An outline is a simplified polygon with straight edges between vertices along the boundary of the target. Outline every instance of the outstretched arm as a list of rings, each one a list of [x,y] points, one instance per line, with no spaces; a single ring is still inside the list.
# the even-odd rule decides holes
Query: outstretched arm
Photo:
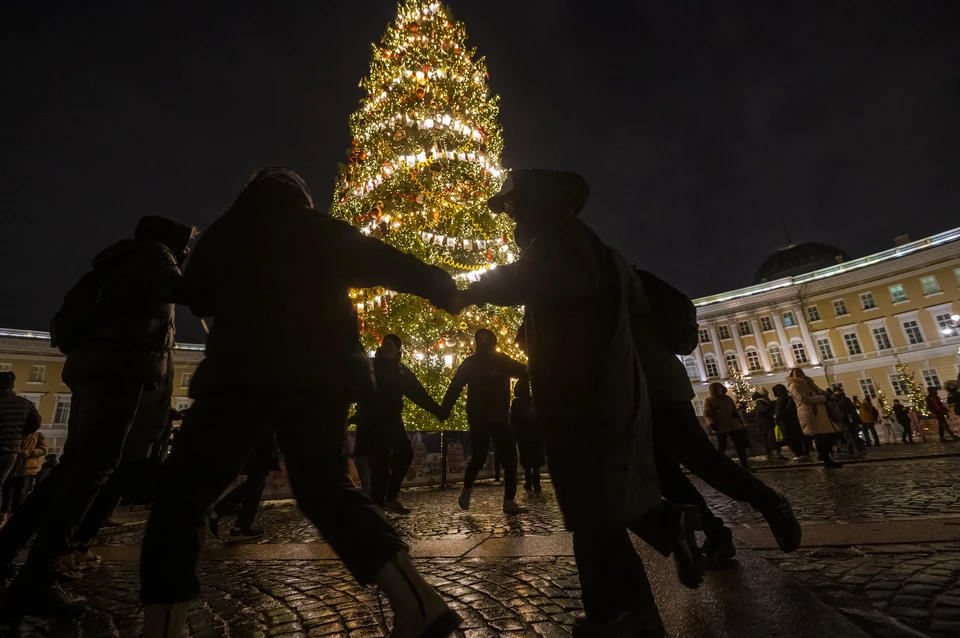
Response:
[[[443,421],[441,407],[429,394],[414,374],[406,368],[402,373],[404,395],[415,404],[434,415]]]
[[[442,422],[448,418],[456,404],[466,384],[470,366],[469,359],[461,364],[445,394],[438,416]]]

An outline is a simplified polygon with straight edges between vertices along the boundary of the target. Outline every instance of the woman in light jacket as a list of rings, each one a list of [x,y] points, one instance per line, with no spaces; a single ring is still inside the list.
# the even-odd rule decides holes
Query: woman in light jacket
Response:
[[[732,439],[737,451],[740,463],[745,469],[755,471],[749,467],[747,455],[748,439],[735,403],[732,398],[727,395],[727,388],[719,382],[713,382],[709,387],[709,395],[704,406],[704,415],[712,431],[716,434],[718,450],[725,453],[727,446],[728,437]]]
[[[805,435],[813,437],[818,454],[818,459],[822,461],[826,468],[838,469],[843,466],[831,458],[830,453],[834,438],[839,431],[839,427],[832,422],[827,409],[827,395],[811,379],[807,378],[802,369],[796,368],[791,371],[787,381],[788,390],[796,405],[800,424]]]

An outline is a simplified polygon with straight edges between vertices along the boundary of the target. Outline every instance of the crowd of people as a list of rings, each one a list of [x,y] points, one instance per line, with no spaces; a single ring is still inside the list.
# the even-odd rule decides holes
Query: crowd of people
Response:
[[[80,612],[87,602],[59,587],[65,556],[79,569],[95,560],[88,546],[124,494],[152,501],[139,567],[146,637],[182,637],[189,603],[199,597],[198,562],[207,533],[219,536],[221,519],[240,510],[228,539],[243,540],[263,535],[253,524],[267,475],[281,454],[298,504],[360,584],[379,586],[393,608],[394,637],[448,636],[460,625],[460,617],[419,573],[386,513],[407,514],[398,494],[413,457],[401,414],[406,398],[445,421],[465,388],[472,453],[458,501],[463,510],[471,509],[471,490],[492,442],[504,474],[504,515],[525,513],[515,499],[521,465],[526,490],[541,491],[540,469],[546,461],[566,527],[571,531],[584,604],[573,630],[580,636],[663,636],[663,624],[640,556],[628,536],[631,531],[661,554],[673,557],[681,584],[696,589],[707,570],[736,556],[731,530],[713,513],[682,467],[728,497],[749,504],[762,515],[783,552],[797,549],[803,533],[788,499],[757,478],[748,462],[743,412],[722,384],[712,384],[704,412],[715,446],[693,408],[694,392],[680,358],[698,346],[697,310],[686,296],[646,270],[631,265],[578,218],[590,192],[584,179],[575,173],[516,169],[488,206],[513,220],[521,257],[461,290],[448,274],[317,210],[306,183],[290,169],[272,166],[256,173],[228,210],[197,241],[195,228],[157,216],[140,219],[133,236],[103,250],[66,298],[51,327],[52,340],[67,356],[62,378],[74,395],[62,460],[42,482],[35,479],[46,451],[33,404],[12,393],[12,378],[0,376],[0,474],[8,477],[0,503],[11,514],[0,532],[0,566],[4,583],[0,614],[8,622],[23,615],[61,616]],[[348,289],[379,286],[422,297],[441,311],[457,315],[470,305],[523,306],[524,324],[516,338],[529,358],[526,366],[497,352],[494,333],[477,331],[474,354],[461,363],[442,401],[431,397],[403,361],[403,340],[387,334],[372,360],[359,346],[357,318]],[[816,451],[827,468],[841,467],[831,456],[838,444],[861,451],[893,435],[892,420],[903,426],[902,441],[911,441],[916,429],[906,408],[895,401],[890,415],[880,414],[868,397],[856,404],[838,388],[821,389],[797,368],[780,384],[753,396],[767,453],[776,459],[787,444],[798,460]],[[176,304],[182,304],[209,326],[206,353],[190,384],[191,408],[181,415],[170,408]],[[357,423],[355,458],[363,489],[348,478],[344,441],[350,419]],[[927,402],[948,437],[947,411],[934,389]],[[25,563],[16,569],[13,559],[35,537]],[[181,418],[175,444],[167,455],[172,423]],[[732,440],[739,464],[724,454]],[[242,472],[247,480],[222,498]]]

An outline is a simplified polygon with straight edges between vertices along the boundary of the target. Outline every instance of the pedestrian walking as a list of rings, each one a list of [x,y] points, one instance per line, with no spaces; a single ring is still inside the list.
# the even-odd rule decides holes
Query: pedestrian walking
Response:
[[[717,449],[722,453],[726,453],[728,438],[732,440],[736,449],[741,466],[749,471],[754,471],[749,465],[747,454],[748,438],[735,403],[732,398],[728,396],[727,389],[722,383],[714,382],[709,385],[709,395],[705,402],[704,413],[708,425],[715,435],[717,440]]]
[[[929,387],[926,399],[926,404],[928,411],[938,420],[940,442],[943,443],[947,442],[945,436],[949,435],[951,441],[956,441],[957,437],[953,432],[948,424],[947,419],[949,412],[940,399],[936,387]]]
[[[357,407],[358,438],[363,435],[370,459],[371,495],[374,502],[384,510],[395,514],[404,515],[411,513],[399,500],[400,488],[414,458],[413,450],[403,422],[402,415],[405,397],[423,409],[440,418],[441,414],[440,406],[428,393],[413,373],[402,362],[403,345],[400,336],[389,334],[383,338],[374,358],[376,388],[372,394],[360,400]]]
[[[770,401],[768,393],[759,391],[752,394],[752,399],[755,403],[755,411],[760,431],[768,456],[768,460],[783,460],[781,445],[776,439],[775,428],[775,405]]]
[[[313,201],[303,180],[288,168],[272,167],[260,171],[246,186],[230,209],[202,236],[185,274],[191,309],[198,317],[213,318],[204,356],[189,387],[193,403],[176,435],[176,443],[160,473],[159,486],[142,545],[140,578],[146,638],[183,636],[188,603],[199,596],[198,566],[209,508],[233,481],[268,429],[276,432],[298,505],[361,584],[378,584],[394,608],[394,636],[448,636],[462,621],[416,571],[405,545],[377,506],[350,482],[344,452],[349,405],[374,389],[373,366],[358,342],[358,318],[348,289],[383,287],[424,297],[445,308],[457,292],[451,276],[360,232],[352,226],[313,208]]]
[[[462,305],[490,303],[503,306],[524,306],[531,388],[544,429],[552,481],[567,528],[573,532],[574,552],[579,572],[584,613],[575,619],[574,635],[661,635],[664,630],[640,556],[632,545],[627,530],[632,529],[664,555],[674,555],[682,582],[693,588],[699,584],[703,569],[694,534],[700,519],[695,507],[671,505],[661,500],[652,452],[648,394],[632,337],[628,311],[630,290],[637,286],[636,278],[623,278],[609,249],[577,216],[586,201],[589,189],[581,176],[571,173],[528,169],[512,171],[501,192],[489,202],[493,212],[504,212],[516,221],[515,239],[523,251],[520,260],[487,273],[462,294]]]
[[[120,463],[124,441],[131,427],[144,389],[155,387],[164,376],[174,342],[175,303],[184,301],[180,266],[186,258],[196,229],[161,217],[144,217],[138,222],[133,237],[111,245],[94,258],[92,271],[83,276],[65,297],[63,305],[51,323],[51,342],[67,355],[61,376],[73,394],[62,461],[22,504],[0,532],[0,567],[10,575],[12,562],[33,534],[37,535],[27,560],[4,596],[0,611],[11,622],[24,615],[61,616],[83,610],[86,599],[67,595],[57,583],[60,560],[70,551],[72,538],[102,486]]]
[[[517,455],[516,444],[510,423],[510,380],[524,378],[527,374],[526,366],[497,351],[497,337],[489,329],[479,329],[475,335],[476,352],[460,364],[447,390],[441,406],[441,420],[446,420],[455,406],[464,388],[468,388],[466,407],[471,447],[471,457],[465,473],[463,486],[458,502],[463,510],[469,510],[473,485],[479,472],[485,464],[491,439],[503,466],[504,480],[503,512],[512,514],[525,513],[529,510],[515,503],[517,487]]]
[[[947,404],[956,415],[960,416],[960,390],[958,387],[957,382],[949,381],[945,389],[947,393]]]
[[[514,399],[511,405],[510,414],[510,423],[518,444],[520,465],[523,467],[525,476],[524,489],[538,494],[542,492],[540,471],[545,462],[544,448],[537,417],[536,406],[530,395],[529,380],[525,377],[517,381],[514,387]]]
[[[845,393],[842,386],[838,385],[834,387],[834,395],[839,398],[843,421],[842,426],[847,427],[844,431],[847,442],[848,453],[852,455],[855,451],[865,455],[866,453],[866,444],[862,436],[862,426],[858,408],[856,404]]]
[[[0,517],[0,525],[5,524],[9,514],[17,510],[22,502],[32,491],[36,482],[37,474],[39,473],[48,449],[46,438],[39,430],[23,437],[19,454],[12,470],[3,485],[2,506]]]
[[[893,403],[893,412],[899,424],[903,429],[903,433],[901,439],[902,443],[908,443],[913,444],[913,429],[908,409],[896,398]]]
[[[879,446],[880,442],[878,433],[876,429],[876,424],[879,419],[879,413],[869,396],[865,396],[863,400],[859,405],[859,414],[866,446],[872,446],[870,437],[872,434],[873,440],[873,445]]]
[[[879,410],[880,426],[880,433],[883,440],[884,444],[892,444],[896,442],[896,436],[893,425],[893,416],[889,410],[881,403]]]
[[[774,416],[776,425],[780,427],[789,446],[794,455],[793,462],[803,462],[810,461],[810,452],[799,421],[796,404],[783,384],[777,384],[772,388],[776,399]]]
[[[263,433],[261,440],[254,449],[241,472],[247,478],[215,504],[207,521],[212,537],[220,539],[219,526],[222,518],[236,512],[237,518],[229,533],[227,540],[233,542],[253,540],[264,536],[266,532],[261,528],[253,527],[258,512],[269,474],[271,470],[279,470],[279,464],[276,458],[273,432],[269,430]]]
[[[41,425],[41,418],[34,404],[29,400],[16,394],[14,388],[16,377],[12,371],[0,372],[0,485],[6,486],[6,482],[15,467],[23,449],[24,437],[37,432]],[[4,506],[3,501],[7,499],[7,494],[4,490],[0,495],[0,506],[7,515],[11,511],[8,506]],[[0,575],[1,583],[4,575]]]
[[[822,390],[799,368],[794,368],[787,379],[787,388],[797,407],[798,417],[804,434],[814,438],[819,460],[823,462],[825,467],[829,469],[840,469],[843,465],[833,460],[830,454],[834,439],[839,430],[838,426],[832,421],[827,407],[828,398],[826,393]]]

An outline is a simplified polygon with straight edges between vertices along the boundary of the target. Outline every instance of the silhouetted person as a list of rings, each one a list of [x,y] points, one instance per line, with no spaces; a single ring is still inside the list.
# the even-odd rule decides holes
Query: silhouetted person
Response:
[[[537,416],[535,403],[530,395],[529,381],[524,378],[517,381],[514,387],[514,399],[511,405],[510,416],[512,428],[517,441],[520,464],[524,469],[525,480],[523,488],[538,493],[542,492],[541,481],[541,468],[545,462],[544,448]]]
[[[940,399],[936,387],[929,387],[926,399],[927,408],[932,415],[937,419],[939,427],[939,437],[941,444],[946,442],[946,435],[950,436],[951,441],[956,441],[957,437],[952,431],[948,424],[947,419],[949,412]]]
[[[235,523],[229,533],[228,540],[233,542],[251,540],[264,536],[265,530],[253,527],[270,471],[275,468],[279,468],[274,453],[274,439],[272,431],[267,431],[248,459],[242,472],[246,477],[245,481],[236,487],[216,503],[210,515],[209,526],[212,535],[216,538],[220,539],[219,526],[220,519],[234,512],[238,513]]]
[[[41,418],[34,404],[29,400],[14,393],[15,375],[12,371],[0,372],[0,485],[4,485],[8,477],[14,469],[22,450],[23,437],[37,432],[41,425]],[[3,510],[6,513],[11,511],[8,504]],[[5,493],[0,498],[6,498]]]
[[[902,443],[914,443],[912,425],[910,418],[908,409],[896,398],[893,405],[893,411],[898,423],[903,428]]]

